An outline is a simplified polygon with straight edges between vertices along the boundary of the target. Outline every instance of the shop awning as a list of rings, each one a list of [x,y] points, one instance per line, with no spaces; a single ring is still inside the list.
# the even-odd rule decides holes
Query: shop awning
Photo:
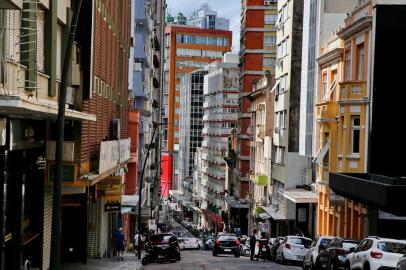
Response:
[[[206,217],[212,221],[212,222],[217,223],[223,223],[223,220],[221,216],[213,213],[212,211],[206,209],[202,209],[202,211]]]
[[[312,162],[315,163],[319,165],[321,164],[329,149],[330,143],[331,142],[327,142],[323,147],[317,154],[313,159]]]
[[[282,209],[277,209],[271,206],[269,207],[262,207],[262,208],[265,212],[262,213],[262,216],[266,216],[266,218],[263,218],[264,219],[271,218],[277,221],[280,220],[285,220],[287,219]],[[262,218],[261,216],[260,214],[261,219]]]
[[[249,208],[248,204],[244,203],[246,204],[240,202],[233,197],[228,197],[228,195],[225,199],[226,203],[232,208],[248,209]]]
[[[289,200],[295,203],[317,203],[318,198],[317,193],[310,191],[312,190],[298,189],[293,189],[289,190],[285,190],[284,193],[284,197]]]
[[[137,195],[122,195],[121,198],[121,205],[123,206],[136,207],[139,201],[139,196]]]

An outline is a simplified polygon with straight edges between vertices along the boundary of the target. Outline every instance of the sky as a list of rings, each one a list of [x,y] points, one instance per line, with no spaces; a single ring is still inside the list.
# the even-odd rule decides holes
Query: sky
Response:
[[[233,46],[232,50],[238,53],[239,49],[240,23],[240,8],[241,4],[240,0],[204,0],[209,3],[210,7],[218,12],[218,17],[224,17],[230,20],[230,30],[233,31]],[[167,0],[168,9],[171,13],[172,16],[175,16],[180,10],[186,17],[190,18],[189,17],[192,11],[200,7],[201,3],[205,1],[202,0]]]

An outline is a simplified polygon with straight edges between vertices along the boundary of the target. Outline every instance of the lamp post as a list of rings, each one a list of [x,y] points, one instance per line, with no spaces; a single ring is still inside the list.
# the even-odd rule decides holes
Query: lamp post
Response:
[[[139,182],[139,196],[138,215],[137,219],[138,225],[137,223],[138,231],[138,259],[141,259],[141,244],[140,246],[141,240],[141,233],[140,235],[141,229],[141,214],[142,194],[142,190],[145,170],[151,148],[155,148],[156,146],[153,142],[155,136],[156,130],[157,130],[159,126],[167,124],[168,123],[155,123],[153,129],[152,137],[151,138],[150,143],[147,147],[147,151],[141,173],[141,176]]]

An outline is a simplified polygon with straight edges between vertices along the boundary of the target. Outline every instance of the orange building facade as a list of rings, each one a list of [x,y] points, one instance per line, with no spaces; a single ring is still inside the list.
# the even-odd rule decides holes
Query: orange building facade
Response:
[[[221,61],[223,54],[231,50],[232,40],[232,32],[228,31],[211,29],[205,29],[180,25],[169,25],[165,31],[165,56],[164,79],[162,118],[165,123],[162,146],[162,166],[161,185],[163,197],[167,197],[170,190],[178,188],[177,169],[177,161],[179,148],[180,98],[180,80],[183,75],[201,68],[212,62]]]

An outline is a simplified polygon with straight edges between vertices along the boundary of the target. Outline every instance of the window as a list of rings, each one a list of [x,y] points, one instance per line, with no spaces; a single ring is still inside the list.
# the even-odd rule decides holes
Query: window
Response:
[[[43,72],[44,72],[44,64],[45,58],[44,60],[45,55],[44,50],[45,30],[45,19],[44,12],[45,11],[41,10],[37,13],[37,31],[38,29],[37,36],[37,67],[38,71]]]
[[[287,91],[287,75],[283,75],[285,76],[280,77],[279,90],[278,89],[277,94],[279,94],[283,93]]]
[[[273,146],[273,162],[275,163],[284,164],[284,161],[285,147],[281,146]]]
[[[357,45],[357,80],[363,80],[364,64],[364,43]]]
[[[275,65],[275,59],[270,57],[264,57],[263,60],[263,67],[274,67]]]
[[[264,46],[275,46],[276,42],[276,36],[268,35],[264,35]]]
[[[351,80],[351,52],[350,50],[346,50],[345,53],[345,80]]]
[[[289,3],[290,5],[289,0],[286,5],[283,7],[283,11],[282,20],[284,23],[289,17],[289,11],[290,13],[289,8],[290,7]]]
[[[358,116],[352,116],[351,119],[351,146],[352,154],[359,154],[360,146],[360,117]]]
[[[286,122],[286,110],[282,111],[280,111],[275,113],[275,128],[280,129],[281,129],[285,128]]]
[[[265,14],[264,17],[264,23],[267,24],[275,24],[278,16],[277,15],[269,14]]]
[[[327,73],[323,73],[322,78],[322,86],[321,101],[324,101],[328,90],[327,89]]]

